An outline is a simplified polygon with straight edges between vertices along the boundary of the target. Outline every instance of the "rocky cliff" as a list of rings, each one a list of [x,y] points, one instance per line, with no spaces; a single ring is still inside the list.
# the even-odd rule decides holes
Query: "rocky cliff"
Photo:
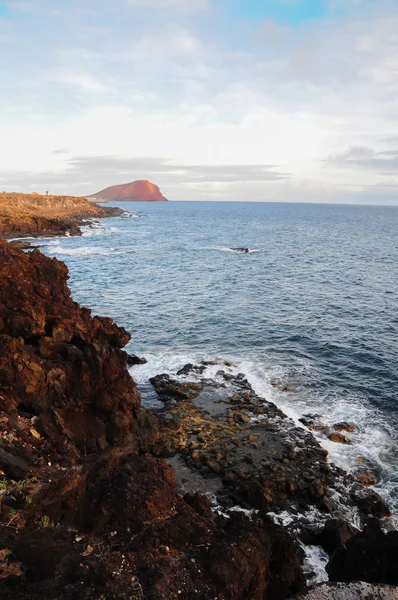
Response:
[[[0,193],[0,237],[27,235],[62,235],[67,232],[73,235],[79,234],[79,225],[82,219],[89,218],[99,218],[110,216],[109,210],[95,205],[84,198],[64,196],[44,196],[36,194],[16,194]]]
[[[126,368],[127,356],[122,349],[130,336],[108,319],[92,316],[89,310],[74,304],[67,286],[68,271],[63,263],[43,256],[38,250],[25,254],[0,240],[0,593],[2,600],[78,599],[192,600],[286,598],[303,587],[304,581],[295,543],[289,533],[262,518],[251,520],[239,512],[227,517],[214,513],[208,499],[198,493],[178,494],[173,468],[158,456],[168,454],[160,421],[140,407],[140,396]]]
[[[127,356],[122,347],[131,339],[126,330],[74,303],[67,285],[68,271],[63,262],[43,256],[38,250],[25,254],[0,239],[0,596],[2,600],[96,600],[103,598],[114,600],[284,600],[303,590],[305,583],[302,565],[306,546],[320,545],[331,557],[327,570],[334,581],[364,580],[370,583],[397,584],[396,563],[398,532],[383,533],[377,520],[391,514],[381,498],[355,478],[327,462],[327,455],[309,431],[297,427],[275,405],[257,396],[243,374],[231,375],[229,362],[223,364],[214,380],[206,371],[217,363],[188,364],[173,375],[161,374],[151,380],[164,407],[154,414],[142,408],[140,395],[126,367]],[[347,588],[340,586],[322,586],[307,598],[322,598]],[[347,511],[356,515],[357,530],[346,519]],[[285,527],[276,524],[287,517]]]
[[[167,201],[167,199],[162,195],[158,186],[146,180],[139,180],[130,183],[112,186],[88,197],[91,198],[96,198],[97,200],[114,201],[146,201],[150,202],[159,201]]]

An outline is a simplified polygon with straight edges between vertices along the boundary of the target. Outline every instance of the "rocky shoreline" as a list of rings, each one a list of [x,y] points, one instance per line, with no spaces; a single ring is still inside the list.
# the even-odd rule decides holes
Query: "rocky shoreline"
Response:
[[[282,600],[303,592],[313,577],[304,568],[307,548],[318,546],[329,556],[328,573],[332,582],[361,580],[374,584],[398,584],[395,566],[398,532],[385,533],[390,510],[373,489],[328,462],[327,454],[311,433],[313,422],[299,428],[273,404],[257,396],[243,374],[234,375],[227,364],[204,363],[186,366],[173,376],[160,374],[151,381],[162,404],[157,411],[143,409],[140,395],[129,372],[124,348],[131,336],[107,318],[92,317],[90,311],[74,303],[67,285],[68,272],[63,262],[43,256],[38,250],[25,254],[0,239],[0,591],[2,599],[125,599]],[[307,598],[325,598],[325,588],[314,589]],[[396,594],[395,588],[372,587],[378,592]],[[367,598],[365,585],[363,594],[343,597]]]
[[[75,236],[81,235],[80,226],[84,224],[89,220],[123,215],[125,211],[116,207],[100,207],[84,198],[64,196],[44,196],[36,194],[14,194],[0,193],[0,237],[7,239],[15,237],[24,237],[59,236],[68,235]]]

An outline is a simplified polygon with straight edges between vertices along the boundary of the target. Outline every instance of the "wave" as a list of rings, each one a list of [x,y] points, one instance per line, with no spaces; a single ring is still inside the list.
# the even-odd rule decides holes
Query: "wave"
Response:
[[[62,246],[58,243],[48,245],[47,253],[55,255],[82,256],[103,255],[107,254],[116,250],[115,248],[107,248],[103,246],[89,246],[74,248],[66,248]]]
[[[256,253],[260,251],[258,250],[249,248],[247,252],[241,251],[233,248],[225,247],[207,246],[203,246],[205,247],[197,247],[193,248],[193,250],[204,251],[202,250],[209,251],[213,251],[226,252],[236,254],[241,254]]]
[[[312,432],[323,447],[328,451],[330,460],[348,472],[354,474],[364,468],[374,473],[378,481],[374,488],[398,514],[398,470],[397,433],[393,423],[389,421],[385,414],[371,406],[363,399],[347,392],[338,396],[325,389],[324,394],[310,390],[306,390],[301,386],[294,387],[289,391],[283,391],[283,387],[290,384],[288,370],[280,366],[273,367],[231,356],[209,356],[199,352],[168,349],[164,351],[144,353],[148,363],[131,368],[133,376],[138,385],[150,390],[147,386],[149,378],[163,372],[174,373],[188,363],[197,363],[204,360],[216,363],[207,367],[205,376],[217,380],[217,373],[220,369],[228,370],[233,374],[243,372],[257,394],[267,400],[274,403],[301,428],[306,429],[299,419],[309,413],[319,415],[323,423],[331,428],[336,424],[343,421],[354,424],[357,430],[353,433],[344,433],[353,444],[348,445],[333,442],[318,432]],[[275,386],[275,379],[284,383],[279,388]],[[301,370],[305,371],[309,366],[303,365]],[[144,390],[143,397],[144,404],[146,395]]]

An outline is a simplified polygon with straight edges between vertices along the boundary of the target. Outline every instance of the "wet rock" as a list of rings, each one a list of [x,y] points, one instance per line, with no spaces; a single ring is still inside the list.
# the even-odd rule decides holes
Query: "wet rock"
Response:
[[[39,247],[36,245],[34,245],[30,242],[23,240],[12,240],[9,242],[11,246],[22,250],[29,250],[35,247]]]
[[[307,427],[311,431],[317,431],[326,433],[329,433],[330,428],[322,422],[321,418],[317,415],[306,415],[298,420]]]
[[[347,542],[345,549],[338,550],[327,565],[327,570],[332,581],[363,581],[371,583],[381,583],[398,585],[397,557],[398,553],[398,532],[394,531],[385,534],[381,529],[380,525],[376,519],[370,519],[363,530]]]
[[[247,253],[249,253],[250,252],[250,248],[242,247],[238,247],[240,248],[232,248],[230,249],[238,252]]]
[[[177,375],[179,376],[184,375],[188,375],[192,373],[201,374],[205,371],[208,365],[208,363],[199,365],[193,365],[192,363],[188,363],[182,368],[178,371],[177,370]]]
[[[380,518],[391,516],[391,511],[379,494],[378,494],[373,490],[366,488],[358,484],[354,484],[349,493],[352,500],[360,509],[364,513],[369,516]]]
[[[350,445],[351,443],[351,441],[344,435],[340,433],[330,433],[328,436],[329,439],[334,442],[337,443]]]
[[[324,524],[308,525],[305,529],[302,539],[307,544],[320,546],[327,552],[331,554],[339,548],[345,548],[348,541],[359,531],[347,522],[339,519],[328,519]]]
[[[333,426],[334,430],[338,432],[345,431],[351,433],[356,431],[356,427],[352,424],[345,422],[341,422],[339,423],[338,423]]]
[[[129,366],[133,366],[145,364],[149,361],[143,357],[139,357],[135,355],[128,354],[127,357],[127,365]]]
[[[173,379],[167,374],[160,374],[150,379],[151,384],[152,384],[161,400],[165,402],[172,400],[194,400],[203,390],[204,386],[202,383],[190,382],[181,382]]]

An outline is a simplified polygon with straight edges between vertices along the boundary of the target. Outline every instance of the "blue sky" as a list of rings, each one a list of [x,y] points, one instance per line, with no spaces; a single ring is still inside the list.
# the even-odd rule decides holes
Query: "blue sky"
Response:
[[[16,0],[0,0],[0,74],[2,85],[0,100],[0,185],[1,189],[88,194],[110,185],[141,178],[153,179],[171,199],[249,200],[398,203],[398,0],[191,0]]]
[[[294,24],[326,16],[329,12],[336,12],[329,8],[329,3],[322,0],[288,0],[284,1],[276,0],[247,0],[243,2],[240,0],[227,0],[222,3],[227,11],[236,17],[254,20],[256,21],[272,17],[279,23],[285,23]]]

